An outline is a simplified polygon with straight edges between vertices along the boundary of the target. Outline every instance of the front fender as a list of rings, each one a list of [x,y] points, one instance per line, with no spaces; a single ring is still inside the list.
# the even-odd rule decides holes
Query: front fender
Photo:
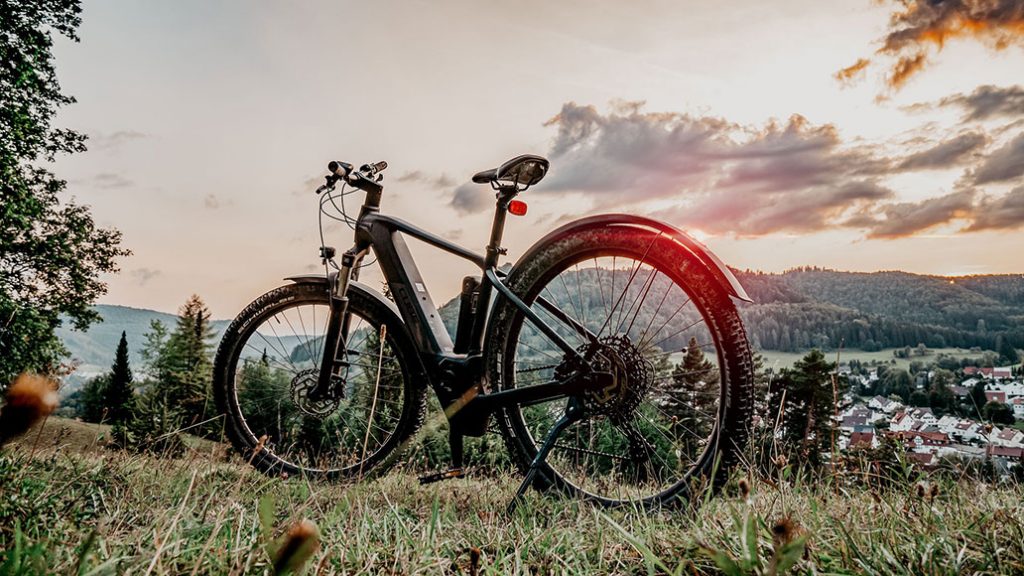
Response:
[[[748,302],[753,302],[730,269],[723,263],[704,245],[681,230],[666,223],[645,217],[625,214],[603,214],[572,221],[550,232],[534,244],[522,257],[520,261],[526,261],[544,246],[559,239],[565,235],[583,230],[609,226],[619,226],[658,231],[670,237],[702,263],[718,283],[720,287],[733,297]]]
[[[392,320],[399,325],[405,326],[400,313],[395,303],[387,299],[377,291],[362,283],[357,281],[349,281],[349,290],[355,290],[372,299],[384,306],[391,312],[394,317]],[[313,274],[298,275],[285,278],[285,280],[301,284],[306,283],[323,284],[326,289],[334,285],[335,278],[337,277],[337,272],[333,272],[328,276]]]

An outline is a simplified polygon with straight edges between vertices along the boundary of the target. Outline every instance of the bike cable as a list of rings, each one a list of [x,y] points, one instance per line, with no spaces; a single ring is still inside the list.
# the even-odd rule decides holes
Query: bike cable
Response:
[[[321,248],[326,247],[324,232],[324,226],[323,217],[325,216],[335,221],[345,223],[348,227],[354,231],[357,220],[347,214],[345,200],[345,196],[355,193],[356,189],[346,191],[347,185],[343,181],[341,191],[336,194],[332,188],[327,190],[325,194],[320,197],[319,205],[318,224]],[[336,270],[339,268],[334,261],[329,260],[325,260],[325,273],[329,274],[328,264]],[[363,268],[372,265],[377,261],[375,257],[371,261],[360,264],[357,268]],[[334,209],[336,214],[330,213],[327,206],[328,202]],[[335,197],[340,199],[341,206],[337,204]],[[340,213],[340,217],[336,215]]]

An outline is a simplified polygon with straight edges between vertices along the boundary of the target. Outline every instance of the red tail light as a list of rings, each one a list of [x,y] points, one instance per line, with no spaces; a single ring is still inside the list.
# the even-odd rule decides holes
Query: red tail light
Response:
[[[518,200],[511,200],[508,205],[508,211],[512,214],[518,216],[522,216],[527,214],[528,207],[526,203],[522,201]]]

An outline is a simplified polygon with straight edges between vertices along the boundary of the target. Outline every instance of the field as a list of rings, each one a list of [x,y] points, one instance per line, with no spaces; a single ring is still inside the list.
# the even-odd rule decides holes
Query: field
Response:
[[[897,358],[893,355],[894,349],[890,348],[872,352],[868,352],[856,349],[844,349],[839,354],[840,361],[844,363],[853,360],[858,360],[864,363],[877,362],[884,363],[904,369],[909,369],[910,362],[917,360],[927,363],[935,360],[938,354],[942,353],[958,358],[976,359],[981,357],[984,353],[956,348],[942,348],[928,349],[928,354],[924,356],[913,355],[909,358]],[[798,360],[802,358],[806,353],[794,353],[775,351],[759,351],[765,358],[768,366],[777,368],[790,367]],[[826,358],[833,362],[836,358],[836,351],[826,352]],[[890,363],[895,360],[895,364]]]
[[[303,517],[318,525],[322,545],[307,565],[309,573],[464,574],[686,574],[701,573],[768,574],[791,561],[796,573],[920,574],[1017,573],[1024,571],[1024,487],[987,485],[970,481],[936,483],[937,496],[920,496],[914,478],[892,489],[849,488],[780,476],[769,480],[751,480],[746,498],[733,482],[719,497],[706,492],[682,510],[646,514],[633,510],[601,510],[582,503],[532,492],[515,516],[505,516],[504,509],[518,482],[510,475],[481,476],[420,487],[412,474],[399,471],[351,485],[317,483],[298,478],[268,478],[225,456],[212,443],[196,444],[186,458],[170,460],[114,452],[102,447],[104,428],[51,418],[41,433],[32,431],[0,456],[0,547],[6,550],[0,573],[21,573],[144,574],[264,573],[269,570],[276,537]]]

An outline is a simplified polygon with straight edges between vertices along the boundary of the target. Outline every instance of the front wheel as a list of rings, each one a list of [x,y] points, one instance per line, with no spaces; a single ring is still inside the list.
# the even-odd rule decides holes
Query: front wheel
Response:
[[[264,472],[336,477],[353,476],[371,470],[413,433],[421,421],[425,406],[423,370],[413,345],[400,321],[385,305],[354,284],[350,286],[347,347],[338,356],[344,363],[328,399],[311,400],[308,393],[316,386],[329,315],[329,295],[326,283],[289,284],[266,293],[246,307],[226,330],[216,355],[213,386],[218,408],[226,417],[226,430],[234,446]]]
[[[679,497],[692,481],[729,468],[745,446],[752,407],[752,359],[745,333],[734,304],[702,264],[670,237],[652,230],[622,227],[609,227],[565,234],[514,267],[507,279],[509,287],[590,363],[589,369],[614,375],[609,386],[583,396],[504,408],[498,415],[510,452],[525,472],[546,434],[571,401],[585,413],[562,433],[535,477],[537,488],[551,487],[607,505],[631,503],[657,507]],[[487,363],[491,385],[506,390],[563,379],[586,368],[556,346],[507,300],[500,298],[489,327]]]

